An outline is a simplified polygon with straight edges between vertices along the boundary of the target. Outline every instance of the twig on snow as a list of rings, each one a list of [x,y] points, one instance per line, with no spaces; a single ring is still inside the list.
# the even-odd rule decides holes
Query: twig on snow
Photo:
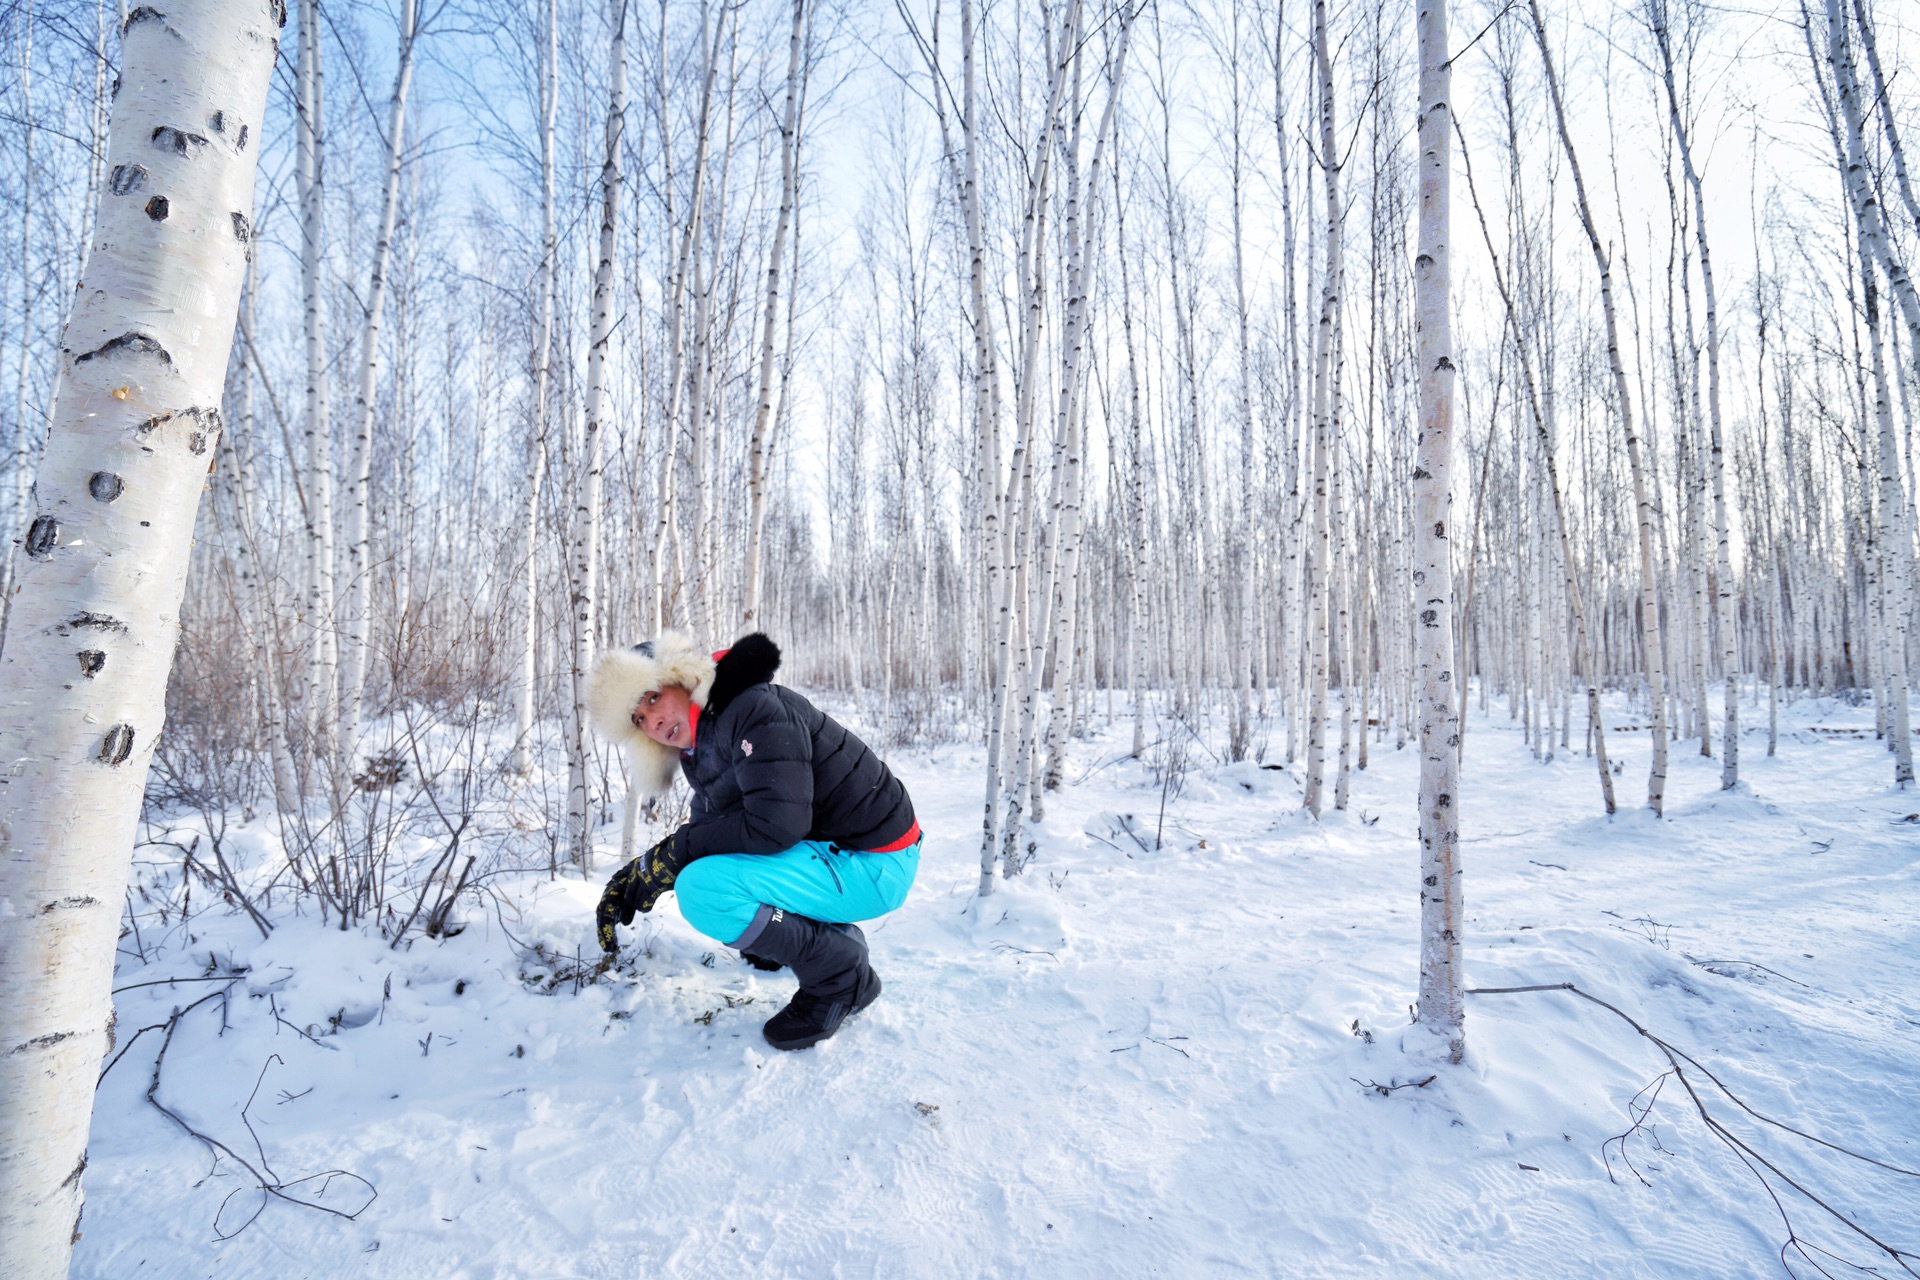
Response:
[[[1700,959],[1683,952],[1683,957],[1693,964],[1713,972],[1719,972],[1711,967],[1717,965],[1740,965],[1759,970],[1809,990],[1813,989],[1807,984],[1756,962],[1738,959]]]
[[[278,1025],[285,1026],[314,1045],[331,1051],[338,1052],[338,1047],[323,1042],[304,1029],[285,1019],[279,1012],[277,1008],[277,1001],[271,992],[269,995],[270,1010]]]
[[[1628,1142],[1639,1130],[1646,1129],[1656,1150],[1665,1150],[1659,1143],[1658,1135],[1647,1123],[1666,1081],[1672,1078],[1674,1073],[1670,1070],[1662,1073],[1638,1092],[1628,1102],[1627,1109],[1632,1122],[1626,1131],[1603,1142],[1601,1152],[1610,1182],[1616,1182],[1607,1151],[1608,1146],[1618,1142],[1623,1164],[1643,1186],[1652,1186],[1650,1182],[1633,1163],[1628,1153]]]
[[[1372,1080],[1362,1081],[1355,1077],[1348,1077],[1364,1089],[1384,1097],[1389,1097],[1397,1090],[1408,1088],[1425,1088],[1437,1079],[1437,1075],[1431,1074],[1424,1079],[1401,1082],[1393,1082],[1390,1076],[1390,1083],[1384,1085]]]
[[[200,1005],[221,997],[226,993],[222,990],[213,992],[174,1012],[167,1021],[137,1029],[102,1071],[96,1081],[96,1090],[112,1069],[131,1049],[141,1036],[150,1031],[170,1031],[172,1024]],[[230,982],[239,980],[231,977]]]

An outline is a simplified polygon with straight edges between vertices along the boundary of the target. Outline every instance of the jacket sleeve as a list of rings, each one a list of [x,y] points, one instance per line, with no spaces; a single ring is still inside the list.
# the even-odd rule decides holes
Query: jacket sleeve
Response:
[[[742,803],[724,812],[699,814],[676,834],[676,850],[686,861],[718,853],[766,854],[782,851],[804,840],[813,826],[814,799],[810,733],[787,715],[777,700],[769,698],[752,707],[731,730],[734,740],[727,744],[728,758]]]

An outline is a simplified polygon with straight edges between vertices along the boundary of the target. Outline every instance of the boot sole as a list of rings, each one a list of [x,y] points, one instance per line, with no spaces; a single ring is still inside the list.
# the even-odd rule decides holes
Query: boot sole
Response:
[[[783,1041],[774,1039],[763,1026],[763,1037],[770,1046],[779,1051],[794,1051],[809,1048],[826,1039],[830,1038],[846,1025],[847,1021],[873,1003],[881,995],[882,985],[878,973],[871,970],[872,982],[870,990],[864,999],[858,1000],[832,1029],[809,1036]]]

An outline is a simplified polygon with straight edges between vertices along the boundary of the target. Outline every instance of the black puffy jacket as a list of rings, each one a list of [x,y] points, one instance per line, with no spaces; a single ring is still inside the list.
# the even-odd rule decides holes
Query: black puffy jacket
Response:
[[[684,861],[719,853],[773,854],[807,839],[832,842],[851,851],[892,848],[917,829],[913,806],[904,786],[858,737],[793,690],[768,683],[780,665],[780,651],[769,638],[756,632],[739,640],[719,658],[706,704],[695,726],[695,749],[682,755],[682,768],[694,794],[691,820],[675,834],[675,853]]]

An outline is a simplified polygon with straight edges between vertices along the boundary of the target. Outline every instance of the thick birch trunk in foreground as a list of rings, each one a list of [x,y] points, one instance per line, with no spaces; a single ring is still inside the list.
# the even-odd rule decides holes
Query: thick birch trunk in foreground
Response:
[[[109,132],[110,187],[62,349],[52,418],[0,666],[0,909],[0,1275],[15,1280],[64,1277],[78,1223],[93,1086],[109,1037],[115,941],[142,792],[163,713],[198,500],[218,440],[220,403],[246,264],[261,121],[284,8],[261,0],[180,0],[165,14],[139,9],[123,35],[122,83]]]
[[[1464,1051],[1464,982],[1461,970],[1462,870],[1459,861],[1459,721],[1455,696],[1452,576],[1450,557],[1450,474],[1454,377],[1450,320],[1450,71],[1445,0],[1425,0],[1417,11],[1420,76],[1418,130],[1419,228],[1416,260],[1416,335],[1420,426],[1416,447],[1414,506],[1415,659],[1419,692],[1417,718],[1421,762],[1418,813],[1421,860],[1421,972],[1418,1009],[1428,1028],[1447,1037],[1450,1061],[1460,1062]]]

